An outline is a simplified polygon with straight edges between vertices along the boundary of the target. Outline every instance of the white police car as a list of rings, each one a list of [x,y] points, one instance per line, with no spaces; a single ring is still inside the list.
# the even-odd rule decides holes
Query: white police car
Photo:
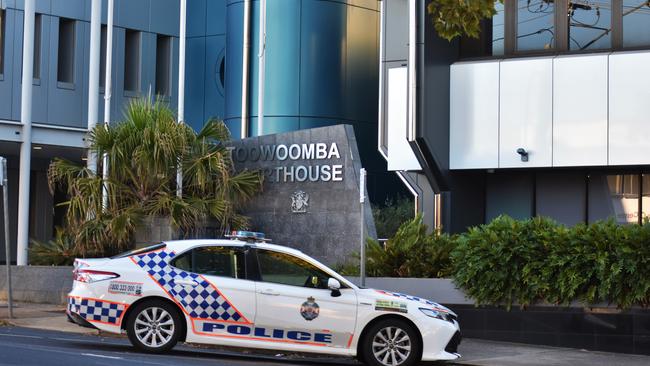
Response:
[[[73,290],[69,293],[68,318],[77,324],[115,333],[126,332],[132,344],[143,351],[163,352],[172,348],[178,341],[356,357],[369,365],[412,365],[421,360],[452,360],[458,358],[457,347],[460,342],[460,333],[456,315],[448,309],[434,302],[407,295],[358,287],[322,264],[297,250],[266,243],[255,233],[240,233],[231,240],[193,240],[171,241],[104,259],[76,259]]]

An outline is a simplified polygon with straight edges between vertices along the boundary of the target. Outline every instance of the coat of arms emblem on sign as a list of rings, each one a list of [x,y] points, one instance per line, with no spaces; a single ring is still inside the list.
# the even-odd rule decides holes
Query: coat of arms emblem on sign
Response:
[[[305,191],[298,190],[293,193],[291,197],[291,209],[293,213],[306,213],[309,206],[309,196]]]

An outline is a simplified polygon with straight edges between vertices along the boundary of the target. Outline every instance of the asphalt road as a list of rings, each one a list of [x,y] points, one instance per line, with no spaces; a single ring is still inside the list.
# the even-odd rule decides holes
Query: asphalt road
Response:
[[[192,347],[185,345],[177,345],[171,352],[161,355],[144,354],[136,351],[125,338],[104,337],[15,327],[0,327],[0,365],[147,365],[174,365],[247,366],[258,365],[281,366],[306,366],[361,365],[352,360],[337,358],[308,358],[297,355],[290,356],[262,355],[246,355],[240,352]]]

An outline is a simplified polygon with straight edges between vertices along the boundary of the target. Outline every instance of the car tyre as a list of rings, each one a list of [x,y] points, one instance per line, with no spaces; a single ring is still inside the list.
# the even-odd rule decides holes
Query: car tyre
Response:
[[[365,334],[364,338],[362,341],[359,360],[371,366],[412,366],[417,364],[421,360],[422,348],[417,330],[409,323],[400,319],[390,318],[378,322],[372,325]]]
[[[133,346],[145,352],[152,353],[162,353],[168,351],[174,347],[180,338],[184,327],[181,316],[177,308],[173,305],[167,302],[158,300],[152,300],[140,303],[132,310],[127,321],[127,326],[126,328],[128,337]]]

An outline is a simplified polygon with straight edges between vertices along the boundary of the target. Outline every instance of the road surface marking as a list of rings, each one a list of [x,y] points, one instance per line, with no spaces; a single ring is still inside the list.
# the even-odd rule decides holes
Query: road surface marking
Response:
[[[12,337],[25,338],[40,339],[44,339],[44,337],[36,336],[22,335],[14,334],[10,334],[0,333],[0,336]]]
[[[119,360],[123,359],[122,357],[112,356],[103,355],[97,354],[85,353],[80,354],[83,356],[97,357],[100,358],[115,359],[119,359]]]

